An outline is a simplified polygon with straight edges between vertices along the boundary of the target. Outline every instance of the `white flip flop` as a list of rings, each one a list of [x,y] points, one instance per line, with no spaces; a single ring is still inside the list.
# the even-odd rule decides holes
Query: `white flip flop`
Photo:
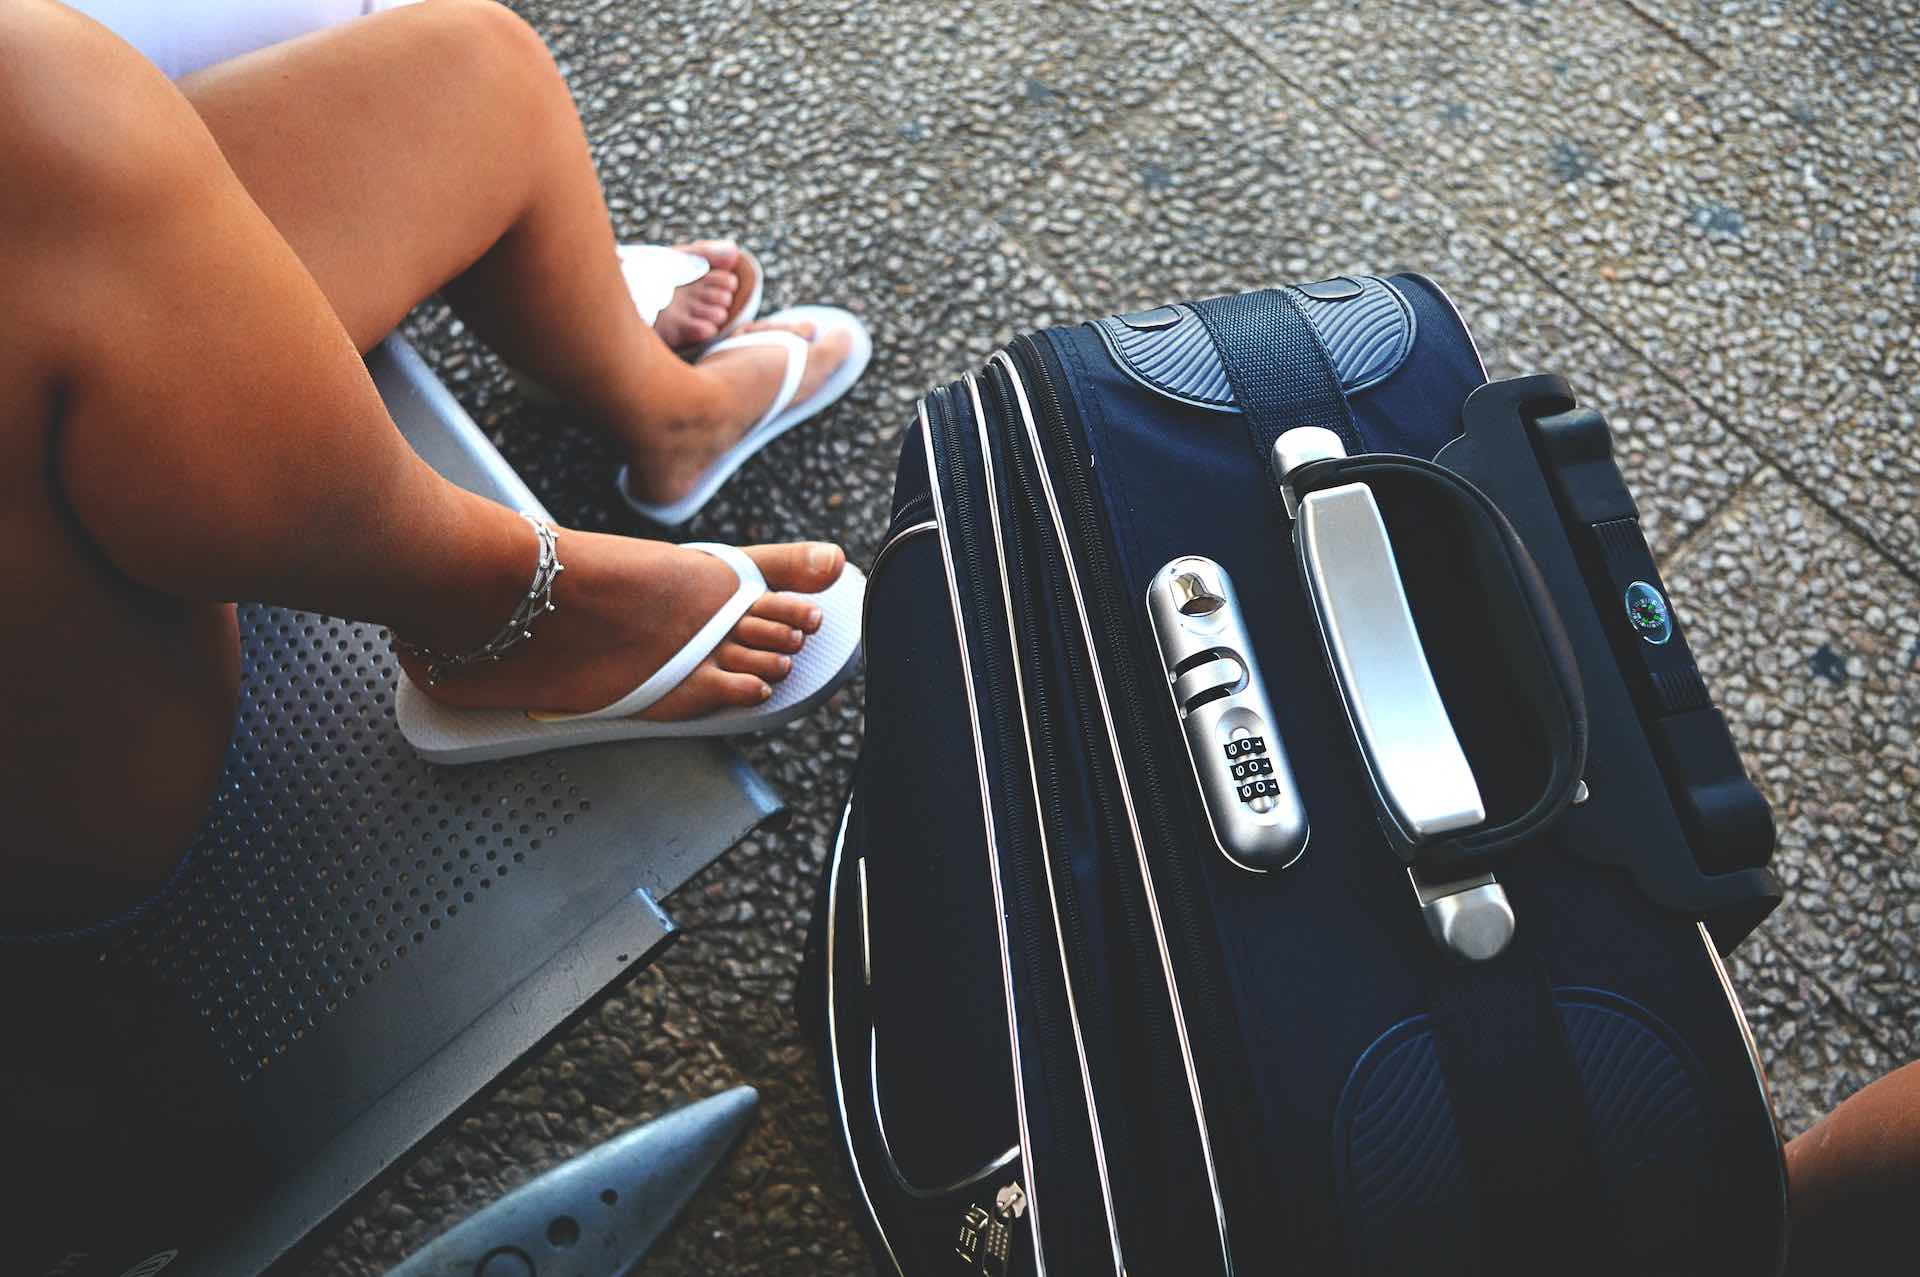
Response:
[[[635,717],[681,684],[724,639],[768,587],[752,560],[736,547],[714,543],[687,543],[685,548],[705,551],[728,565],[739,579],[736,591],[674,656],[628,695],[600,710],[577,714],[549,714],[522,710],[453,708],[432,699],[403,674],[396,694],[396,715],[402,735],[426,760],[451,764],[472,763],[606,741],[743,734],[781,726],[817,708],[856,672],[860,656],[865,576],[849,563],[828,589],[805,596],[821,609],[822,622],[796,655],[786,678],[772,685],[772,696],[758,705],[728,707],[689,721],[655,722]]]
[[[648,325],[654,324],[679,288],[697,282],[713,269],[707,258],[664,245],[623,244],[617,246],[619,266],[637,310]],[[758,259],[747,248],[739,247],[740,262],[751,277],[746,296],[713,339],[675,350],[684,357],[695,360],[758,316],[763,301],[765,273]],[[530,403],[552,405],[559,400],[548,388],[516,369],[508,370],[522,397]]]
[[[809,343],[794,333],[778,330],[762,330],[733,337],[710,347],[707,354],[753,345],[774,345],[786,349],[787,365],[781,386],[763,416],[702,474],[691,490],[677,501],[655,505],[632,496],[628,488],[629,468],[623,464],[616,476],[616,491],[629,508],[662,526],[675,527],[693,518],[743,463],[779,436],[816,415],[845,395],[863,374],[872,356],[871,335],[857,316],[837,307],[811,305],[788,308],[768,318],[767,323],[810,322],[815,326],[815,341],[833,330],[848,330],[852,337],[847,357],[806,401],[792,402],[804,369]]]
[[[704,277],[713,268],[705,257],[666,246],[631,244],[617,247],[621,270],[639,313],[651,325],[671,301],[675,291]],[[763,299],[765,274],[758,260],[748,249],[738,247],[740,260],[750,278],[746,286],[748,293],[713,339],[687,347],[676,348],[676,352],[694,360],[758,316]]]

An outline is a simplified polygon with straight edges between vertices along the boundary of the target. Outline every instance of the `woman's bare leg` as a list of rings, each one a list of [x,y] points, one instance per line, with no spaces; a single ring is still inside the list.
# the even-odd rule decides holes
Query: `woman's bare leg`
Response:
[[[245,186],[304,262],[361,350],[380,340],[419,300],[441,289],[470,326],[508,361],[585,409],[619,435],[631,453],[637,496],[658,501],[683,496],[710,461],[759,416],[778,388],[785,358],[768,347],[730,353],[690,368],[639,316],[618,271],[609,216],[571,95],[540,39],[521,19],[491,0],[432,0],[348,23],[211,68],[180,82]],[[837,333],[817,344],[801,394],[809,393],[847,355],[847,340]]]
[[[1797,1276],[1901,1271],[1911,1248],[1913,1208],[1920,1199],[1920,1063],[1911,1064],[1866,1086],[1789,1144],[1787,1157],[1792,1215],[1789,1272]]]
[[[0,334],[0,573],[13,592],[0,624],[0,801],[18,823],[0,860],[0,902],[53,917],[99,911],[162,873],[198,823],[230,731],[238,676],[231,599],[258,599],[381,623],[416,641],[451,650],[475,645],[500,624],[531,577],[535,540],[518,516],[439,479],[398,436],[327,296],[233,173],[192,105],[148,63],[106,30],[47,0],[13,0],[0,12]],[[587,709],[625,693],[680,645],[733,589],[732,575],[708,556],[655,542],[562,532],[558,610],[510,660],[449,682],[440,691],[465,703]],[[763,699],[814,619],[804,599],[770,595],[689,681],[656,708],[663,718]],[[821,589],[842,566],[837,548],[798,546],[755,551],[776,589]]]

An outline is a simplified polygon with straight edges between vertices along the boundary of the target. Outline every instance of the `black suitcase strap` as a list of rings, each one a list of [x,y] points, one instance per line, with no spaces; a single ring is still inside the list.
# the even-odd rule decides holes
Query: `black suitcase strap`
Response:
[[[1586,1100],[1546,967],[1522,942],[1493,962],[1454,965],[1437,952],[1430,988],[1436,1045],[1479,1205],[1481,1246],[1480,1271],[1487,1277],[1537,1273],[1550,1257],[1565,1273],[1592,1273],[1606,1267],[1614,1228],[1613,1212],[1597,1182]],[[1351,456],[1366,452],[1327,350],[1289,291],[1271,289],[1193,303],[1221,358],[1261,470],[1279,492],[1269,461],[1274,443],[1287,429],[1320,426],[1338,434]]]
[[[1262,472],[1266,473],[1273,443],[1287,430],[1301,426],[1320,426],[1339,434],[1350,455],[1366,451],[1355,429],[1342,386],[1325,346],[1288,290],[1269,289],[1194,302],[1193,307],[1221,357],[1230,387],[1246,421]]]
[[[1485,1277],[1529,1277],[1547,1270],[1569,1277],[1612,1277],[1623,1259],[1617,1214],[1598,1178],[1586,1097],[1546,966],[1518,936],[1513,946],[1496,960],[1472,964],[1443,963],[1429,984],[1435,1045],[1480,1214],[1479,1272]]]

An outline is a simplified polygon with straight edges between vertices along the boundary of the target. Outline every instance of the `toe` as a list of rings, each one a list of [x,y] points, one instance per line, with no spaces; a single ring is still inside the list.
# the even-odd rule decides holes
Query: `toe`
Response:
[[[679,296],[687,305],[720,309],[723,314],[730,313],[738,295],[738,289],[732,286],[711,285],[704,280],[694,285],[688,285]]]
[[[809,634],[818,630],[822,619],[821,609],[809,597],[788,593],[771,593],[757,601],[751,610],[750,615]]]
[[[796,653],[804,643],[805,633],[795,625],[750,613],[737,623],[730,637],[748,646],[771,652]],[[773,595],[768,598],[777,598],[785,596]]]
[[[824,541],[748,547],[746,552],[760,570],[772,590],[811,593],[826,589],[838,578],[845,564],[845,555],[839,546]]]
[[[844,361],[852,351],[854,335],[848,328],[837,327],[820,337],[812,344],[817,355],[829,367],[836,367]]]
[[[726,641],[714,653],[714,660],[722,670],[733,673],[753,675],[769,683],[778,682],[787,676],[792,666],[792,658],[784,654],[750,647],[737,642]]]
[[[715,669],[715,690],[721,704],[749,706],[759,704],[771,697],[773,688],[766,681],[755,675]]]
[[[704,257],[715,270],[732,270],[739,261],[741,253],[738,244],[728,240],[702,240],[674,246],[679,250]]]
[[[807,364],[795,397],[803,400],[814,393],[846,360],[851,352],[852,335],[844,329],[835,329],[811,342],[807,354]]]
[[[758,705],[772,695],[771,685],[757,675],[722,669],[711,656],[697,668],[694,673],[642,714],[642,718],[660,721],[676,721],[694,718],[728,707]]]
[[[689,310],[689,315],[692,320],[698,323],[710,324],[716,329],[726,321],[729,312],[726,306],[707,302],[696,302]]]

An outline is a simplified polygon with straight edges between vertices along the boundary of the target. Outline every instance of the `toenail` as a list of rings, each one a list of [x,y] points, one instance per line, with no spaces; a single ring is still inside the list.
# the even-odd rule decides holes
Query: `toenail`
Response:
[[[810,625],[816,626],[821,622],[823,614],[818,607],[810,607],[808,613],[808,621]]]
[[[807,556],[808,567],[815,572],[826,572],[833,567],[837,552],[836,547],[822,543],[816,543],[810,547]]]
[[[772,688],[767,683],[761,683],[759,691],[759,699],[763,701],[769,699],[772,694]]]
[[[779,657],[779,668],[783,674],[789,672],[792,666],[792,661],[790,657],[784,656]]]
[[[790,644],[796,647],[800,646],[804,641],[804,636],[801,630],[796,628],[790,630],[790,635],[789,640]]]

